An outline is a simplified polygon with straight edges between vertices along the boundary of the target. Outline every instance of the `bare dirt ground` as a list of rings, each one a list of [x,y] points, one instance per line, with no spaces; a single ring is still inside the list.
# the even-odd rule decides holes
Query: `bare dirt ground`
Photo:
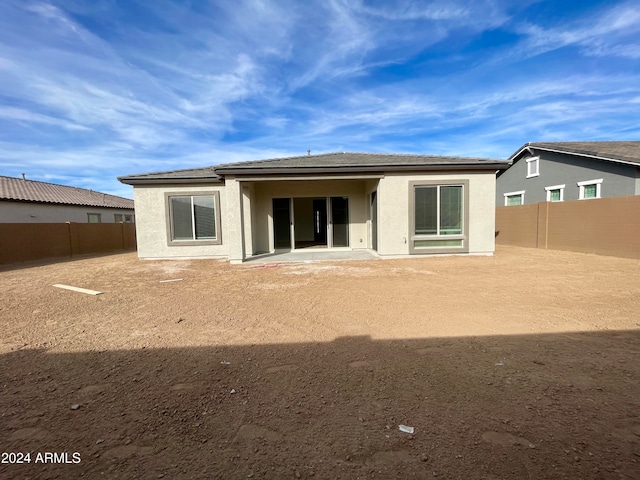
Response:
[[[500,246],[495,257],[457,257],[301,264],[262,269],[216,261],[141,261],[132,253],[0,271],[0,452],[0,479],[90,479],[403,478],[534,479],[639,478],[640,470],[640,264],[637,260]],[[56,288],[52,284],[65,284],[102,291],[97,297]],[[30,453],[31,463],[14,464],[18,457],[9,453]],[[399,425],[414,427],[414,434],[401,432]]]

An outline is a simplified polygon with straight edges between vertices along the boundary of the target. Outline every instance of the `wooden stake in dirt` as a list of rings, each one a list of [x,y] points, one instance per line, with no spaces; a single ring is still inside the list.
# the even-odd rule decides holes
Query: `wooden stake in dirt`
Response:
[[[91,295],[97,295],[102,294],[102,292],[86,289],[67,285],[59,284],[54,284],[53,287],[55,287],[74,291]]]

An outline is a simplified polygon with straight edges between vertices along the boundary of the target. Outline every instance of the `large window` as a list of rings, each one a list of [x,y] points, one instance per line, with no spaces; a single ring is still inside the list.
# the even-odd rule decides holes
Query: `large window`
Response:
[[[466,231],[467,201],[465,197],[467,188],[467,182],[434,184],[411,182],[411,200],[412,206],[411,219],[411,237],[410,253],[428,252],[446,250],[461,251],[467,248],[466,243]]]
[[[101,214],[97,213],[88,213],[88,223],[101,223]]]
[[[170,245],[185,244],[221,244],[220,227],[219,196],[218,192],[211,193],[185,194],[167,194],[169,233],[169,241]]]
[[[133,221],[133,215],[129,214],[114,214],[114,222],[117,223],[132,223]]]

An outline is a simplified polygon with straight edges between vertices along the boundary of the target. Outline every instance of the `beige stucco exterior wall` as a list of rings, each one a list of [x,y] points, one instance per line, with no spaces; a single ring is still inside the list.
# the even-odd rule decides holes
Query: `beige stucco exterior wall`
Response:
[[[410,221],[409,184],[413,181],[440,181],[444,180],[467,181],[469,186],[465,193],[468,197],[468,252],[474,254],[493,254],[495,246],[495,173],[450,172],[435,174],[388,173],[382,178],[355,180],[340,179],[251,181],[227,177],[224,185],[218,184],[183,186],[178,185],[136,186],[134,190],[137,214],[138,255],[142,258],[197,258],[226,257],[235,264],[254,254],[274,251],[273,237],[272,198],[302,198],[344,196],[349,197],[349,243],[351,249],[370,248],[370,193],[377,189],[378,205],[378,253],[384,257],[409,255]],[[222,245],[168,245],[166,193],[216,192],[220,194],[221,232]]]
[[[26,202],[0,201],[0,223],[63,223],[67,222],[88,223],[88,213],[95,213],[101,215],[101,223],[115,223],[115,219],[114,214],[121,214],[134,215],[133,209],[122,209],[104,208],[81,206],[72,206]]]
[[[382,256],[408,255],[411,235],[409,231],[409,217],[411,213],[409,206],[409,181],[466,180],[470,183],[466,193],[469,197],[469,229],[468,233],[469,245],[469,253],[480,254],[493,254],[495,247],[495,176],[494,172],[482,173],[461,173],[421,174],[387,174],[378,184],[378,253]]]
[[[134,198],[137,212],[136,223],[136,231],[139,257],[147,259],[174,258],[211,258],[228,256],[228,238],[227,234],[228,212],[224,185],[216,184],[200,184],[191,186],[177,185],[138,186],[134,187]],[[168,215],[165,197],[167,193],[215,192],[219,192],[221,218],[220,233],[222,237],[222,245],[168,245]]]

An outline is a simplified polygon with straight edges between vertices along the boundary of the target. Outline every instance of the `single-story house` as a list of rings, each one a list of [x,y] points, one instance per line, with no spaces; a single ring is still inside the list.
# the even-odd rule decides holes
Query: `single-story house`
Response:
[[[134,208],[134,200],[98,192],[87,189],[19,178],[0,176],[0,223],[63,223],[67,222],[84,223],[130,223],[135,221]]]
[[[149,259],[215,257],[227,258],[234,264],[259,254],[313,248],[352,250],[367,249],[383,257],[423,254],[457,253],[490,255],[494,252],[495,194],[496,171],[507,168],[508,163],[500,160],[418,155],[351,153],[331,153],[224,164],[211,167],[122,176],[119,180],[134,187],[137,221],[138,257]]]
[[[640,195],[640,141],[597,141],[593,142],[534,142],[525,144],[510,157],[511,167],[497,174],[496,205],[503,206],[529,204],[548,201],[552,202],[635,195]]]

